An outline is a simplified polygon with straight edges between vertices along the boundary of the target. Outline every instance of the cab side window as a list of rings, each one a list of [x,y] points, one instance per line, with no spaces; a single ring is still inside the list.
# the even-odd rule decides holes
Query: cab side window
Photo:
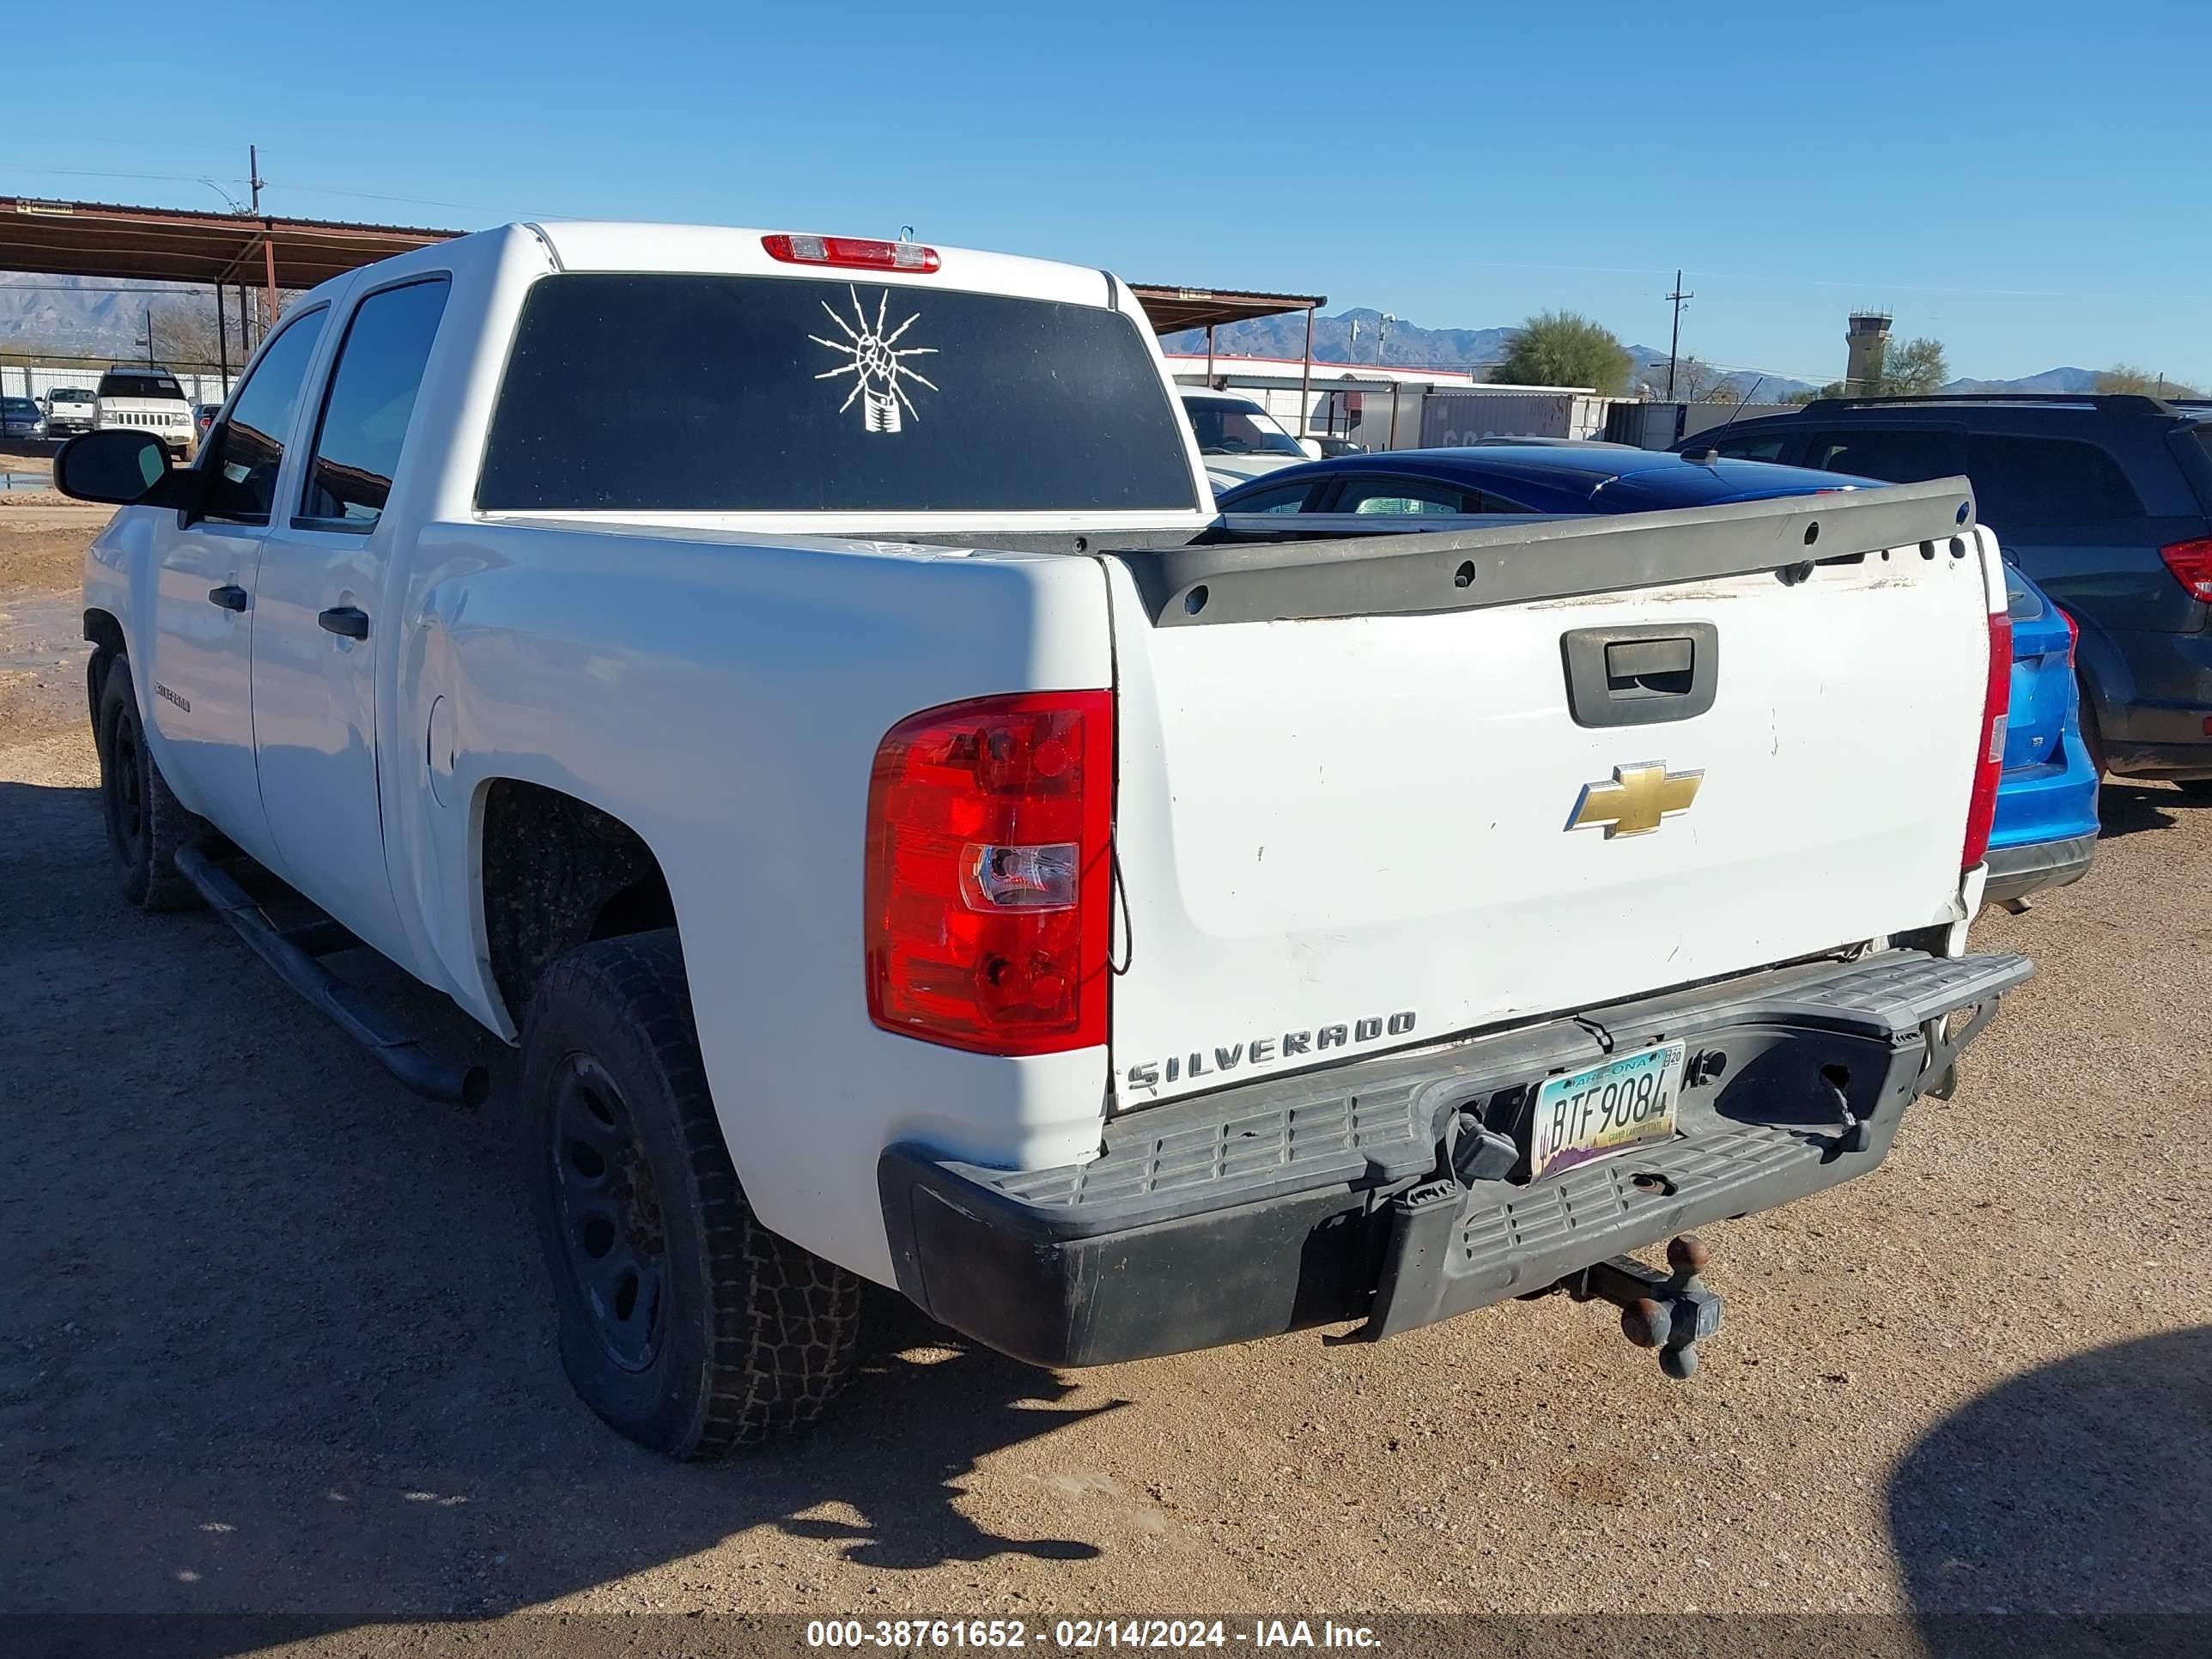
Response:
[[[210,434],[201,469],[207,477],[204,514],[212,519],[251,525],[269,523],[284,447],[289,436],[307,369],[328,313],[320,307],[289,322],[273,339],[236,395],[228,417]]]
[[[450,287],[443,276],[375,292],[361,301],[345,331],[316,431],[299,521],[316,528],[367,532],[378,521],[386,501]]]

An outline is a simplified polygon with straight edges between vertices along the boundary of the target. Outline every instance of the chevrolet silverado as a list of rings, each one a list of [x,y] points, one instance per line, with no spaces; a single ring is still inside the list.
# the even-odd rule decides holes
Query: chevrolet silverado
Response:
[[[580,222],[484,231],[340,276],[292,305],[186,469],[167,465],[164,433],[99,431],[63,450],[60,487],[121,507],[88,551],[82,605],[110,848],[124,895],[152,910],[207,902],[277,972],[422,1094],[477,1103],[484,1074],[441,1058],[331,963],[376,951],[521,1049],[517,1118],[574,1386],[618,1431],[673,1456],[708,1456],[811,1420],[853,1367],[861,1280],[892,1286],[969,1337],[1039,1364],[1096,1364],[1352,1321],[1370,1338],[1549,1289],[1618,1307],[1623,1332],[1683,1376],[1720,1315],[1691,1225],[1777,1206],[1875,1168],[1916,1097],[1951,1091],[1958,1056],[2029,964],[1966,951],[2004,739],[2008,616],[2000,562],[1963,479],[1601,519],[1480,522],[1386,536],[1214,514],[1201,459],[1134,295],[1109,272],[898,240]]]

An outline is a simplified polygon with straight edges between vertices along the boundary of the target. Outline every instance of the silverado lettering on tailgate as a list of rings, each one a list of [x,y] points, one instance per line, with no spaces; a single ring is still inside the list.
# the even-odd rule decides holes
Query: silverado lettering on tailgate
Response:
[[[1287,1060],[1301,1060],[1333,1050],[1371,1043],[1386,1036],[1401,1037],[1413,1031],[1418,1020],[1413,1010],[1263,1036],[1130,1066],[1125,1075],[1127,1089],[1155,1092],[1161,1085],[1237,1071],[1242,1067],[1274,1066]]]

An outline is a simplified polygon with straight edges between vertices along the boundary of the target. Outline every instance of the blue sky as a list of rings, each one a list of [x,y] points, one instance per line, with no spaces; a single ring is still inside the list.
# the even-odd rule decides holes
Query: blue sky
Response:
[[[1588,311],[1628,340],[1665,345],[1672,270],[1688,270],[1683,346],[1711,361],[1824,380],[1842,372],[1842,314],[1861,304],[1894,310],[1899,335],[1936,335],[1958,373],[1990,378],[2122,362],[2212,385],[2212,173],[2197,113],[2212,53],[2212,5],[1856,4],[1847,7],[1121,5],[582,5],[545,0],[527,9],[380,3],[224,12],[47,8],[18,21],[0,191],[219,209],[217,186],[242,196],[246,143],[260,144],[271,212],[471,227],[525,216],[647,217],[893,234],[1104,264],[1137,280],[1322,293],[1428,325],[1500,325],[1549,306]]]

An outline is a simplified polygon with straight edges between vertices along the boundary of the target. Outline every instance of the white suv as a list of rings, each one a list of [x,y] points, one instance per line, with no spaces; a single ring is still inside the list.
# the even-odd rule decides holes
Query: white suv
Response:
[[[159,437],[173,456],[180,459],[190,452],[193,440],[192,409],[176,378],[167,370],[150,366],[115,365],[101,376],[96,393],[98,429],[127,428],[150,431]]]

